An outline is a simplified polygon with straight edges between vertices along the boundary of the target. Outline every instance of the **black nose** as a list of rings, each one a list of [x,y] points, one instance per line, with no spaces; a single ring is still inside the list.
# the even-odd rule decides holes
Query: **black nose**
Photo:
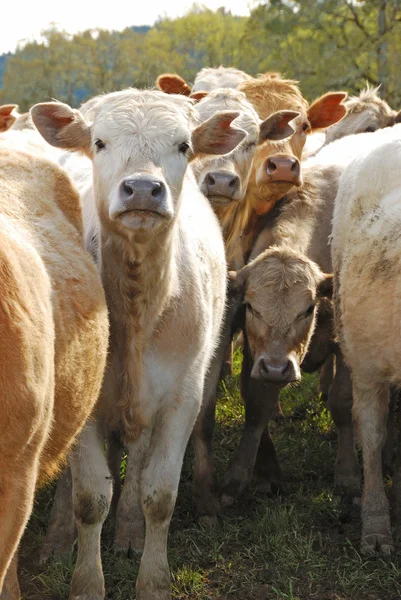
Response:
[[[275,361],[268,361],[265,359],[260,359],[259,366],[259,370],[261,378],[267,381],[277,383],[288,383],[289,381],[293,381],[292,373],[293,369],[290,360],[285,360],[281,362]]]
[[[122,200],[127,201],[131,200],[144,201],[149,200],[153,202],[164,199],[166,192],[165,184],[161,181],[156,179],[134,178],[127,178],[122,181],[120,189],[120,196]]]
[[[211,196],[223,196],[229,198],[233,198],[236,193],[240,190],[240,184],[241,184],[239,176],[232,172],[224,171],[216,171],[207,173],[204,179],[205,193]]]

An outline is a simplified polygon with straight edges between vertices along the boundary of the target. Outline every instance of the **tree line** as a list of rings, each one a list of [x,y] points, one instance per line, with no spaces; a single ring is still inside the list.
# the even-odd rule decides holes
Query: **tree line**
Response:
[[[224,7],[214,11],[197,4],[183,18],[162,18],[152,27],[132,27],[120,32],[103,30],[89,30],[73,35],[53,27],[43,32],[43,40],[20,44],[14,54],[3,57],[0,103],[17,103],[23,111],[35,103],[53,98],[76,106],[97,93],[108,92],[130,86],[153,87],[157,75],[163,72],[177,72],[190,82],[203,66],[234,66],[254,75],[268,71],[278,71],[286,76],[300,81],[303,93],[310,100],[330,89],[345,89],[355,94],[368,82],[373,85],[381,84],[381,93],[395,109],[401,106],[401,80],[398,74],[398,58],[401,54],[401,0],[271,0],[257,4],[248,17],[237,17]]]

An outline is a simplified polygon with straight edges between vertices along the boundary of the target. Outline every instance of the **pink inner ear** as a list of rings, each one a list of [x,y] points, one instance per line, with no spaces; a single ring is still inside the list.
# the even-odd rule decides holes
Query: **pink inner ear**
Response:
[[[224,118],[220,120],[219,125],[220,128],[224,130],[229,128],[231,124],[234,119],[230,117],[226,118]]]
[[[17,108],[17,105],[2,105],[4,106],[0,106],[0,115],[2,115],[6,116],[10,115],[15,108]]]

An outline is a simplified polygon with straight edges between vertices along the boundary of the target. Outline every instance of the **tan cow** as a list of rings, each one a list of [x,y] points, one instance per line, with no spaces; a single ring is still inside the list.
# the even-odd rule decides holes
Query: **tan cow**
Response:
[[[342,175],[334,209],[332,240],[332,252],[335,277],[335,315],[336,327],[345,359],[352,371],[353,400],[353,415],[363,452],[364,482],[362,501],[362,552],[368,554],[378,551],[389,554],[394,548],[391,530],[389,508],[382,479],[382,451],[386,438],[386,424],[389,408],[390,386],[401,387],[400,358],[401,354],[399,330],[401,319],[400,295],[401,275],[401,248],[399,231],[401,226],[401,124],[369,135],[374,140],[361,145],[359,155],[351,162]],[[401,446],[399,437],[398,444],[398,471],[393,481],[396,494],[396,513],[400,532],[401,480],[400,458]]]
[[[245,132],[229,125],[239,114],[227,110],[198,125],[192,102],[184,97],[168,96],[160,92],[131,89],[103,96],[93,107],[90,122],[65,104],[38,104],[30,110],[35,125],[48,141],[56,146],[84,152],[92,158],[98,235],[97,257],[106,294],[111,324],[110,357],[97,419],[82,437],[78,453],[71,461],[79,542],[78,560],[72,581],[71,600],[100,600],[105,596],[100,557],[100,533],[111,500],[112,484],[103,449],[103,428],[122,436],[128,455],[126,478],[118,505],[114,546],[118,550],[143,552],[136,588],[138,600],[165,600],[170,598],[167,535],[176,497],[185,448],[202,401],[204,382],[220,332],[225,301],[226,269],[221,229],[207,199],[200,192],[187,162],[198,153],[228,153],[246,136]]]
[[[16,550],[32,509],[35,488],[57,472],[71,445],[90,414],[98,397],[104,371],[108,338],[108,320],[105,299],[99,276],[82,240],[82,223],[79,197],[65,173],[52,162],[28,153],[7,149],[6,136],[0,140],[0,257],[2,277],[2,291],[0,300],[1,342],[0,376],[2,397],[1,409],[0,476],[0,592],[8,569],[2,596],[10,600],[18,600],[20,596],[16,572]]]

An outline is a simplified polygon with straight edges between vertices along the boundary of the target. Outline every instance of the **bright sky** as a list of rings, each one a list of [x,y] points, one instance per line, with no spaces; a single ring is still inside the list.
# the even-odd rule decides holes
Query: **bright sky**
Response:
[[[174,17],[181,16],[191,8],[193,1],[189,0],[132,0],[128,2],[124,0],[101,0],[97,2],[85,0],[20,0],[10,12],[10,17],[3,25],[0,37],[0,54],[10,51],[15,51],[18,41],[40,39],[40,32],[52,22],[56,23],[60,29],[73,33],[91,28],[99,28],[120,30],[133,25],[152,25],[159,16],[165,16]],[[198,3],[214,10],[223,5],[235,15],[249,15],[249,6],[256,4],[255,0],[205,0]]]

